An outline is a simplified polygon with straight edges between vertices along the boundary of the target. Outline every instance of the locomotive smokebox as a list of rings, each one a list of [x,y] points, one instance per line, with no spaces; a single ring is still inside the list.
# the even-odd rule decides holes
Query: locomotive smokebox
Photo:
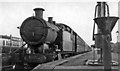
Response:
[[[20,28],[20,34],[22,38],[27,44],[32,45],[39,45],[43,43],[50,43],[48,44],[55,42],[55,41],[57,37],[57,30],[58,32],[59,28],[53,24],[48,23],[51,22],[53,23],[52,18],[49,19],[49,22],[45,21],[43,18],[43,13],[44,9],[42,8],[36,8],[34,9],[35,13],[35,14],[34,18],[32,15],[32,17],[28,17],[28,18],[24,20]]]
[[[36,8],[34,9],[35,13],[35,16],[38,18],[43,18],[43,11],[46,11],[42,8]]]

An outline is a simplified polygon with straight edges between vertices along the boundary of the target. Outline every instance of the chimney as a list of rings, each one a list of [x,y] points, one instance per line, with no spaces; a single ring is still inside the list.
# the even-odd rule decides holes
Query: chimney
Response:
[[[46,11],[42,8],[36,8],[34,9],[35,13],[35,16],[38,18],[43,18],[43,11]]]
[[[53,17],[48,17],[48,21],[49,23],[53,23]]]

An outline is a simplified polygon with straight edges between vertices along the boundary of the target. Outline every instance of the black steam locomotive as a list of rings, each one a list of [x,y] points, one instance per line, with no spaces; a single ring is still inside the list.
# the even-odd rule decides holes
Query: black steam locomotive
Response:
[[[36,8],[34,10],[35,12],[35,16],[30,17],[26,19],[25,19],[20,28],[20,34],[23,40],[24,41],[28,44],[28,48],[25,53],[29,55],[26,55],[26,60],[24,60],[28,63],[42,63],[50,61],[57,59],[59,59],[58,54],[61,54],[62,59],[63,58],[71,56],[77,54],[85,52],[91,51],[91,49],[79,35],[68,26],[64,24],[60,23],[54,23],[56,22],[52,20],[52,17],[49,17],[47,22],[43,18],[43,13],[44,9],[42,8]]]
[[[60,23],[56,23],[56,22],[52,20],[52,17],[49,17],[47,22],[43,18],[43,13],[44,9],[42,8],[36,8],[34,9],[35,13],[35,16],[27,17],[29,18],[25,19],[20,27],[20,34],[24,42],[26,42],[27,46],[28,47],[21,52],[20,51],[19,57],[15,57],[15,55],[14,54],[14,58],[19,58],[16,60],[14,60],[16,64],[20,65],[22,61],[23,66],[32,67],[33,67],[38,64],[47,62],[55,60],[72,56],[78,54],[86,52],[91,51],[91,49],[87,43],[73,30],[68,26],[64,24]]]

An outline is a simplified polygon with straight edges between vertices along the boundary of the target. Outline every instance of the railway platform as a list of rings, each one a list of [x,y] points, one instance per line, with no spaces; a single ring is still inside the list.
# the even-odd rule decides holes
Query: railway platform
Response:
[[[32,71],[37,71],[41,70],[46,71],[67,71],[65,70],[74,71],[104,71],[104,66],[92,66],[86,65],[86,62],[89,60],[93,60],[93,51],[89,52],[83,54],[80,54],[75,56],[60,60],[56,61],[48,62],[50,63],[40,64],[33,69]],[[112,60],[117,61],[118,61],[118,54],[114,53],[112,53]],[[119,71],[118,68],[118,66],[112,66],[112,71]],[[99,58],[99,55],[95,54],[96,56],[95,55],[96,59]]]

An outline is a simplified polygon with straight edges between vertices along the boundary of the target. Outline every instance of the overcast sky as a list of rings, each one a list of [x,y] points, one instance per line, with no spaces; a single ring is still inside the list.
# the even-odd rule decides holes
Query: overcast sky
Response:
[[[28,17],[33,15],[34,11],[32,10],[37,7],[41,8],[41,7],[45,9],[44,14],[44,19],[47,20],[47,17],[53,17],[54,20],[58,23],[63,23],[69,26],[76,32],[90,45],[94,43],[92,40],[93,22],[94,24],[93,18],[94,20],[94,15],[95,7],[97,3],[96,2],[98,1],[82,2],[74,2],[74,0],[71,2],[66,2],[62,1],[60,2],[54,1],[50,2],[46,1],[38,2],[0,2],[0,34],[3,35],[8,35],[12,34],[14,36],[20,37],[19,32],[20,31],[16,28],[21,25],[24,20]],[[110,14],[112,16],[118,16],[118,2],[107,2],[108,6],[109,4]],[[118,28],[117,27],[117,23],[116,25],[112,32],[113,40],[113,42],[116,42],[116,32]]]

